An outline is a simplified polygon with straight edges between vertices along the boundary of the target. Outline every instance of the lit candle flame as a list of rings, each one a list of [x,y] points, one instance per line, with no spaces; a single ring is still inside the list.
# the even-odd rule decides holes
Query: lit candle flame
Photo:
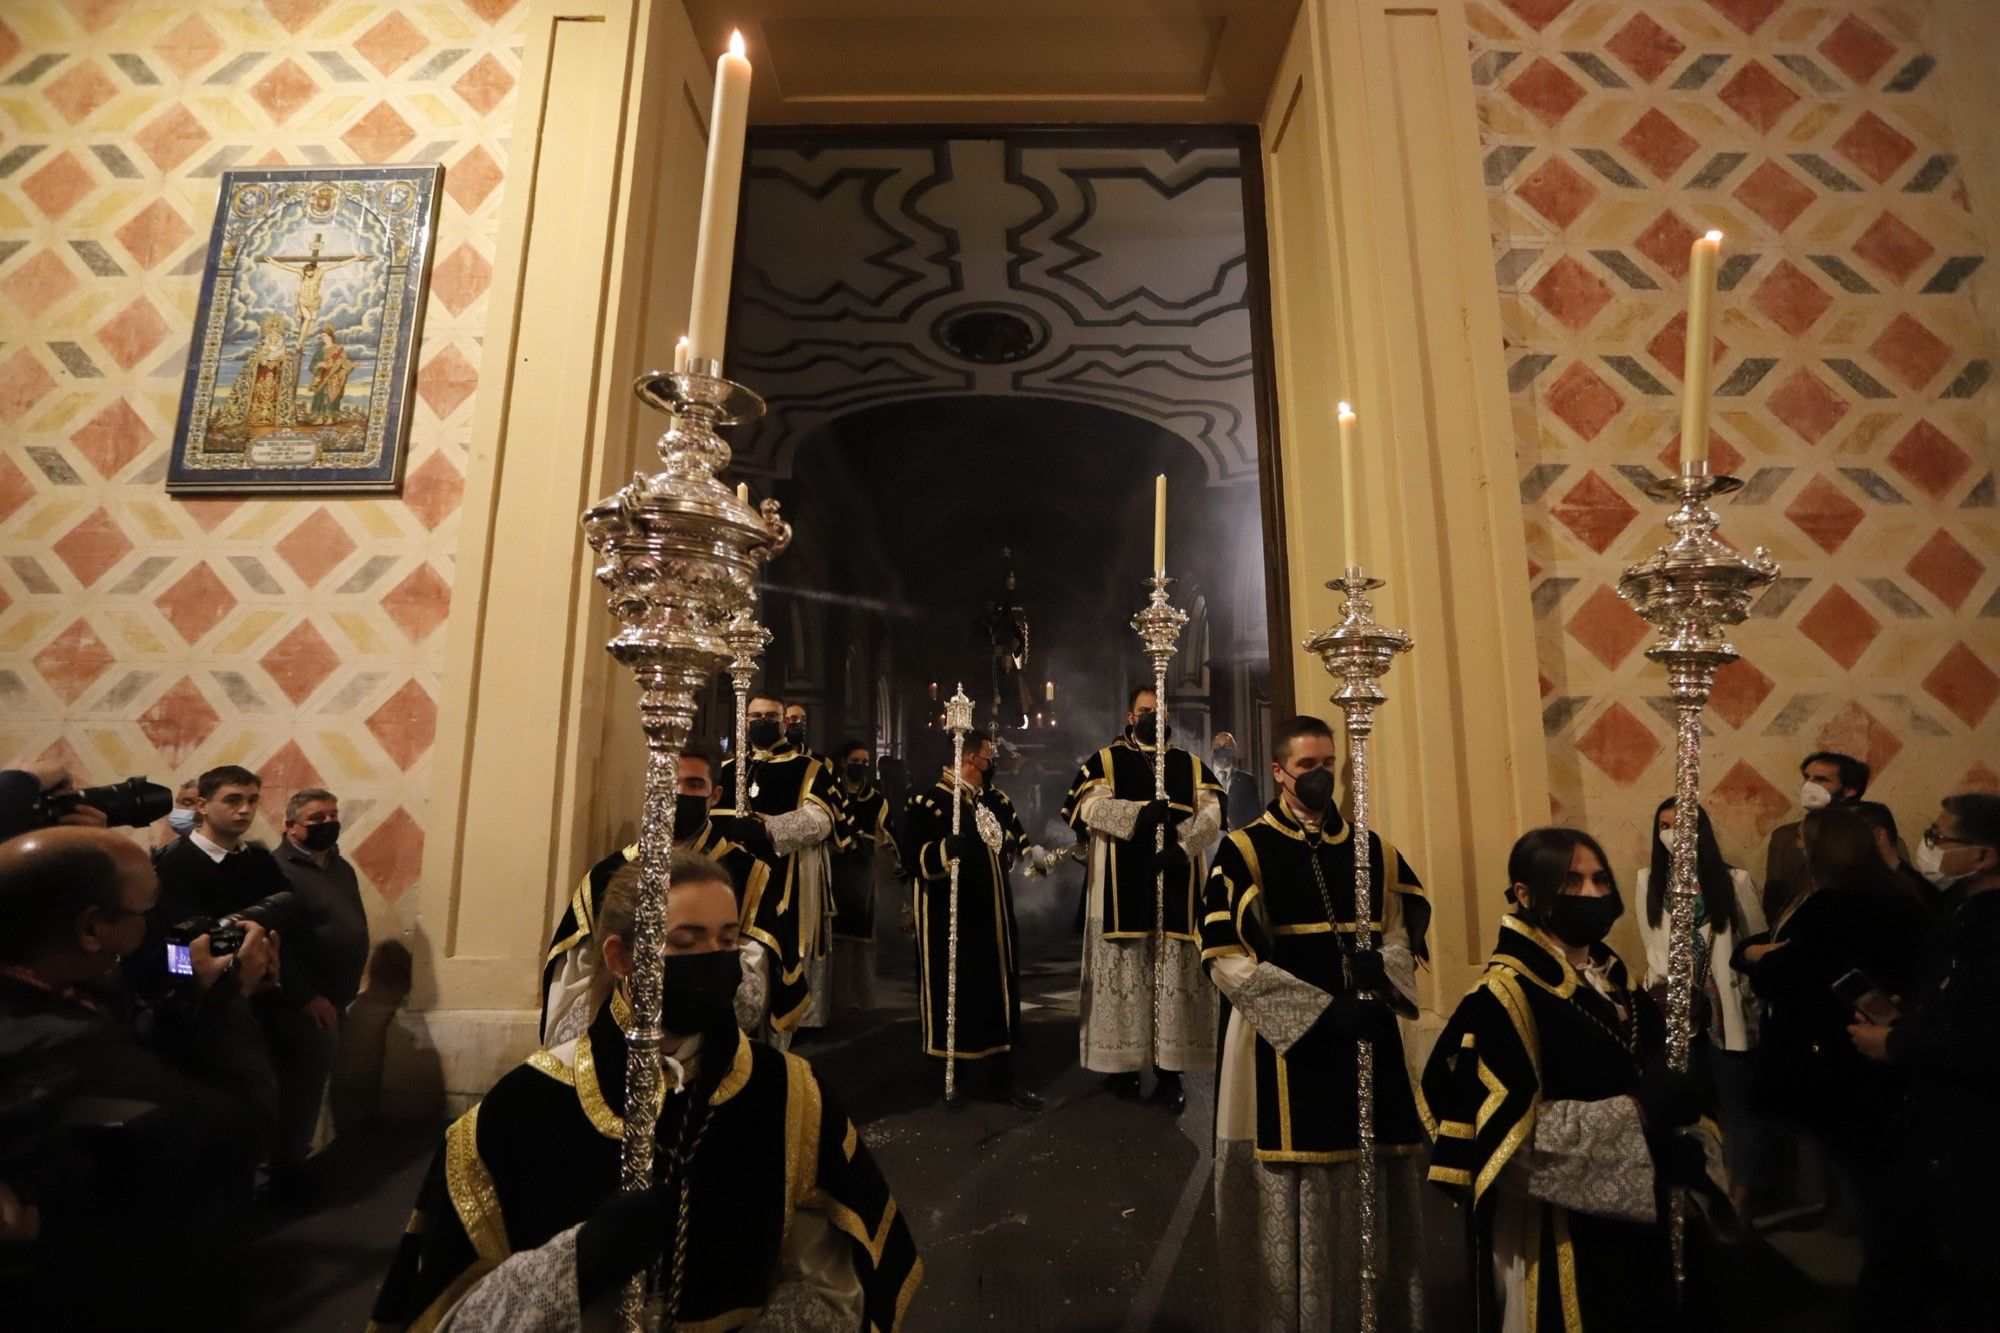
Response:
[[[729,50],[734,56],[742,57],[745,53],[745,44],[740,30],[732,31],[729,43]]]

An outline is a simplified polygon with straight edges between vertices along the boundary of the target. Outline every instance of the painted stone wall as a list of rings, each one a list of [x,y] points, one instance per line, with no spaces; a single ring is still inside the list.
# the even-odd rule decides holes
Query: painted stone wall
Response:
[[[1911,6],[1778,0],[1467,0],[1531,568],[1555,817],[1598,831],[1625,870],[1645,853],[1652,807],[1672,790],[1672,729],[1662,670],[1642,657],[1649,630],[1614,595],[1618,573],[1662,539],[1661,512],[1640,487],[1674,464],[1688,241],[1711,225],[1727,232],[1716,358],[1715,459],[1747,485],[1721,512],[1731,542],[1768,545],[1785,569],[1735,637],[1746,659],[1725,671],[1711,713],[1704,777],[1726,850],[1761,878],[1764,835],[1794,812],[1799,757],[1822,745],[1864,755],[1912,838],[1946,791],[1991,785],[2000,724],[2000,551],[1993,472],[1993,349],[1977,304],[1985,256],[1960,177],[1935,54],[1921,48]]]
[[[221,762],[247,763],[266,777],[264,838],[276,840],[283,797],[301,785],[328,785],[343,798],[344,846],[363,875],[380,935],[419,872],[453,551],[519,58],[519,0],[257,0],[191,5],[172,0],[24,0],[0,8],[0,751],[61,754],[96,781],[140,772],[170,784]],[[162,486],[220,171],[231,166],[436,162],[447,168],[405,486],[400,498],[171,500]]]

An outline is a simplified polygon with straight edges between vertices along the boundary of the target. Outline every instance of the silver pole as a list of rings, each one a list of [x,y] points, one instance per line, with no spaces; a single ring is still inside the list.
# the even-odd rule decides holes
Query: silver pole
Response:
[[[957,1011],[956,1001],[959,931],[959,860],[954,856],[949,859],[945,1097],[948,1103],[956,1098]],[[953,764],[950,777],[952,791],[951,834],[956,837],[961,831],[962,817],[960,797],[965,740],[972,727],[972,704],[961,683],[946,705],[946,725],[953,739]]]
[[[1167,799],[1166,770],[1167,738],[1167,668],[1189,616],[1170,604],[1166,590],[1172,581],[1161,568],[1146,581],[1151,589],[1147,605],[1135,614],[1131,622],[1154,669],[1155,697],[1154,796],[1157,801]],[[1156,873],[1155,949],[1152,972],[1152,1055],[1157,1065],[1162,1028],[1163,982],[1167,944],[1164,908],[1165,883],[1163,871]],[[1163,851],[1167,831],[1164,824],[1155,828],[1155,855]]]

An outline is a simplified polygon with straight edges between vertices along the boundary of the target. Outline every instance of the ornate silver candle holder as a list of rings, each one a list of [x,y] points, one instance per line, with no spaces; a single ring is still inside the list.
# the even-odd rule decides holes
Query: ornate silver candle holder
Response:
[[[730,654],[728,667],[734,698],[734,729],[731,753],[735,761],[733,809],[741,816],[749,813],[747,790],[749,764],[748,760],[747,713],[750,686],[763,653],[773,637],[756,617],[753,605],[736,612],[721,633]]]
[[[1343,710],[1351,773],[1352,839],[1354,865],[1355,949],[1375,949],[1374,890],[1369,850],[1371,784],[1369,754],[1374,710],[1388,698],[1379,684],[1398,654],[1411,650],[1414,641],[1405,632],[1377,624],[1367,592],[1384,585],[1354,565],[1325,586],[1344,593],[1341,622],[1309,637],[1303,645],[1340,684],[1332,698]],[[1374,1333],[1378,1323],[1377,1258],[1379,1241],[1374,1050],[1370,1041],[1357,1041],[1357,1165],[1360,1278],[1358,1324],[1363,1333]]]
[[[1153,665],[1155,689],[1155,741],[1153,757],[1155,799],[1167,800],[1166,765],[1168,721],[1167,668],[1189,616],[1169,602],[1167,589],[1173,581],[1161,568],[1146,581],[1150,591],[1147,605],[1135,614],[1130,624],[1141,640],[1143,652]],[[1167,944],[1164,915],[1165,887],[1163,871],[1156,873],[1155,948],[1152,973],[1152,1043],[1157,1052],[1162,1026],[1162,979]],[[1164,850],[1166,825],[1155,827],[1155,855]]]
[[[664,1098],[660,1013],[666,896],[672,844],[678,756],[690,733],[697,695],[733,652],[726,630],[752,606],[757,567],[787,546],[791,533],[773,499],[754,509],[714,476],[731,455],[715,428],[752,419],[763,410],[759,397],[721,376],[719,362],[685,372],[643,375],[634,386],[639,399],[670,414],[670,426],[657,443],[663,469],[650,477],[642,473],[582,515],[586,540],[601,560],[595,571],[618,629],[606,647],[637,679],[647,754],[640,838],[640,884],[632,943],[631,1009],[620,1183],[627,1192],[652,1187],[656,1119]],[[642,1273],[627,1288],[619,1310],[628,1328],[642,1319],[647,1279]],[[668,1320],[681,1278],[677,1267],[667,1290]]]
[[[949,862],[947,969],[945,1099],[947,1106],[956,1106],[957,1019],[957,985],[959,930],[959,859],[953,856]],[[949,777],[953,798],[950,831],[954,837],[962,832],[962,774],[965,740],[973,725],[973,706],[961,683],[945,705],[945,726],[952,736],[953,758]]]
[[[1667,1050],[1669,1066],[1684,1073],[1690,1063],[1695,983],[1695,914],[1699,891],[1697,860],[1698,818],[1681,816],[1699,807],[1702,713],[1711,695],[1716,671],[1739,656],[1725,635],[1727,628],[1745,619],[1753,594],[1776,579],[1780,567],[1762,546],[1746,558],[1714,536],[1720,521],[1707,500],[1741,488],[1736,478],[1703,474],[1667,476],[1646,489],[1648,496],[1676,505],[1666,520],[1670,539],[1650,556],[1627,570],[1619,580],[1618,593],[1659,631],[1659,639],[1644,655],[1665,666],[1676,713],[1676,797],[1667,900],[1669,915]],[[1672,1197],[1671,1231],[1677,1284],[1684,1280],[1685,1197],[1677,1190]]]

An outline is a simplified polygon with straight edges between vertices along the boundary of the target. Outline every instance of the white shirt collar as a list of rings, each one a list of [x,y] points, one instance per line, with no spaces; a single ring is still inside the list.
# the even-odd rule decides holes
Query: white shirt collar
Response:
[[[213,861],[219,864],[231,853],[231,849],[222,847],[211,840],[198,827],[188,835],[189,840],[206,854]]]

